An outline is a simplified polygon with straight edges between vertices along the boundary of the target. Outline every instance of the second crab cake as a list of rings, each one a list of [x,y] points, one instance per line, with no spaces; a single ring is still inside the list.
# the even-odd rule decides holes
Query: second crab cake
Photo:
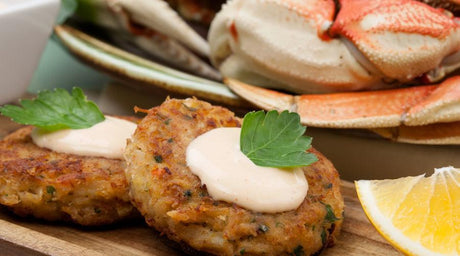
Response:
[[[125,153],[127,164],[126,172],[133,203],[144,216],[148,224],[186,248],[191,248],[196,251],[217,255],[311,255],[334,243],[341,226],[343,217],[343,201],[340,191],[340,180],[337,172],[331,163],[315,149],[309,149],[318,157],[319,161],[301,169],[308,182],[308,193],[296,209],[273,213],[260,212],[247,209],[237,204],[213,199],[208,190],[188,167],[186,159],[186,149],[195,138],[215,128],[222,127],[241,127],[241,120],[228,110],[196,99],[177,100],[169,98],[161,106],[148,110],[148,115],[142,120],[127,147]]]
[[[131,205],[128,193],[128,186],[124,172],[125,162],[120,159],[112,159],[103,157],[85,156],[57,152],[37,146],[33,141],[31,136],[34,126],[26,126],[5,137],[0,143],[0,204],[4,205],[20,216],[30,216],[51,221],[69,221],[84,225],[100,225],[109,224],[138,214],[135,208]]]

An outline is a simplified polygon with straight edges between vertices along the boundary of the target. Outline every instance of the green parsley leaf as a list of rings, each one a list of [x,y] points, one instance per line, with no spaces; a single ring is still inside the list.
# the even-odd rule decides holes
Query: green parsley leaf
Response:
[[[5,116],[9,117],[14,121],[21,124],[29,125],[33,125],[45,131],[53,131],[63,129],[77,129],[88,128],[104,120],[104,116],[95,103],[88,101],[80,88],[74,87],[71,95],[64,89],[58,88],[51,91],[46,90],[39,93],[36,99],[32,100],[20,100],[21,106],[10,105],[6,105],[0,108],[0,113]]]
[[[326,212],[325,221],[329,223],[333,223],[338,220],[340,220],[340,219],[336,217],[331,206],[332,205],[326,204],[325,203]]]
[[[264,111],[258,111],[246,114],[243,121],[240,138],[240,148],[243,153],[257,165],[268,167],[286,168],[306,166],[318,161],[315,155],[305,151],[311,147],[312,137],[302,136],[305,132],[306,128],[300,124],[300,118],[298,114],[292,112],[284,111],[280,113],[276,111],[269,111],[266,115]]]
[[[53,186],[46,186],[46,189],[47,193],[53,195],[56,191],[55,187]]]
[[[304,250],[302,245],[298,245],[294,250],[293,252],[295,256],[304,256],[305,254]]]
[[[327,240],[328,239],[326,230],[325,229],[324,227],[321,233],[321,238],[323,247],[326,246]]]

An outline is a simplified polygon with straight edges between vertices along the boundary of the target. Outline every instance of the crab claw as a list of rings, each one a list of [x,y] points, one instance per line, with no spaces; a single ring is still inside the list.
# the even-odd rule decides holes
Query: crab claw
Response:
[[[317,127],[342,128],[374,128],[406,126],[418,126],[442,122],[452,122],[460,120],[460,75],[449,79],[438,85],[411,87],[407,88],[365,92],[341,93],[322,95],[305,95],[295,96],[258,87],[252,86],[236,80],[230,79],[225,80],[226,84],[239,95],[262,109],[268,110],[275,109],[279,111],[286,110],[298,112],[302,123],[306,125]]]
[[[410,82],[417,77],[424,76],[430,81],[439,80],[447,73],[460,67],[460,26],[456,20],[442,11],[412,0],[340,0],[341,7],[334,21],[335,6],[333,0],[307,0],[303,1],[285,0],[231,0],[213,20],[208,38],[210,43],[212,62],[225,76],[266,87],[279,88],[299,93],[321,93],[389,88]],[[327,36],[327,30],[332,37]]]
[[[343,36],[355,45],[368,61],[360,63],[374,72],[382,73],[384,77],[403,82],[408,82],[421,75],[437,68],[441,69],[435,73],[444,74],[454,69],[440,64],[445,57],[455,53],[460,49],[460,26],[455,20],[448,16],[440,9],[435,9],[425,4],[410,0],[376,0],[372,1],[364,0],[340,0],[341,8],[330,31],[333,36]],[[460,61],[454,64],[455,68],[460,67]]]
[[[198,75],[216,80],[221,80],[221,74],[211,66],[204,60],[197,55],[197,53],[206,56],[209,52],[209,47],[206,41],[182,20],[169,5],[160,0],[78,0],[78,8],[76,14],[77,20],[88,22],[109,29],[109,33],[107,33],[113,43],[123,48],[132,49],[134,45],[148,55],[153,57],[176,68]]]
[[[108,3],[112,10],[116,12],[122,12],[135,22],[152,29],[177,40],[185,45],[189,48],[204,56],[209,56],[209,46],[206,41],[184,22],[174,10],[169,7],[167,3],[161,0],[107,0]]]
[[[269,87],[286,89],[296,92],[326,92],[356,90],[368,88],[380,88],[379,79],[370,75],[355,59],[341,40],[328,38],[325,33],[328,27],[332,23],[335,10],[334,0],[307,0],[303,1],[269,0],[233,0],[226,3],[212,22],[208,37],[211,49],[211,61],[220,70],[223,75],[253,84]]]

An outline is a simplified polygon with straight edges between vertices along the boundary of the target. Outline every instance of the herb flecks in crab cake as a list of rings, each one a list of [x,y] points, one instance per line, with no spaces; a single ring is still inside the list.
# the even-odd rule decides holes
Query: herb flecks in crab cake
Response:
[[[270,213],[253,210],[241,206],[237,203],[214,199],[200,178],[192,173],[186,160],[186,152],[190,143],[200,136],[211,130],[221,127],[240,127],[243,121],[225,108],[219,107],[194,99],[179,100],[171,99],[166,101],[160,106],[147,111],[148,115],[141,121],[126,149],[125,156],[127,163],[126,171],[133,203],[144,216],[148,224],[178,243],[198,251],[218,255],[312,255],[333,244],[339,232],[343,218],[343,201],[340,191],[340,180],[337,172],[331,163],[320,153],[311,147],[308,152],[316,155],[318,161],[301,169],[308,183],[308,192],[299,206],[294,209]]]
[[[84,225],[100,225],[112,223],[136,215],[137,211],[131,204],[128,194],[128,186],[124,173],[125,163],[121,156],[126,138],[119,138],[118,144],[108,143],[104,136],[90,137],[95,128],[109,133],[106,125],[112,123],[124,125],[133,132],[136,126],[132,123],[124,120],[136,121],[132,118],[116,119],[112,117],[104,117],[95,104],[87,100],[80,89],[74,88],[71,95],[62,89],[41,92],[35,100],[22,100],[21,106],[6,106],[1,109],[2,114],[11,117],[14,121],[30,125],[19,129],[0,141],[0,203],[21,216],[32,216],[51,221],[69,221]],[[42,147],[38,146],[37,141]]]

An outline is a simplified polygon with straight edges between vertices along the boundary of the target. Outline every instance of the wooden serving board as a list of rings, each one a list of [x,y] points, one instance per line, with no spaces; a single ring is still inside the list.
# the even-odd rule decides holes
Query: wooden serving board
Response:
[[[51,224],[43,221],[20,218],[13,215],[6,208],[0,208],[0,255],[68,255],[89,256],[108,255],[112,256],[123,255],[135,255],[139,256],[148,255],[165,256],[184,255],[173,244],[149,227],[141,220],[114,225],[102,228],[83,228],[76,226],[61,224]],[[386,242],[386,241],[369,222],[362,209],[352,182],[342,181],[342,191],[345,201],[345,218],[342,231],[335,246],[324,251],[323,255],[329,256],[334,255],[343,255],[358,256],[365,255],[403,255]],[[20,126],[0,116],[0,139]]]

